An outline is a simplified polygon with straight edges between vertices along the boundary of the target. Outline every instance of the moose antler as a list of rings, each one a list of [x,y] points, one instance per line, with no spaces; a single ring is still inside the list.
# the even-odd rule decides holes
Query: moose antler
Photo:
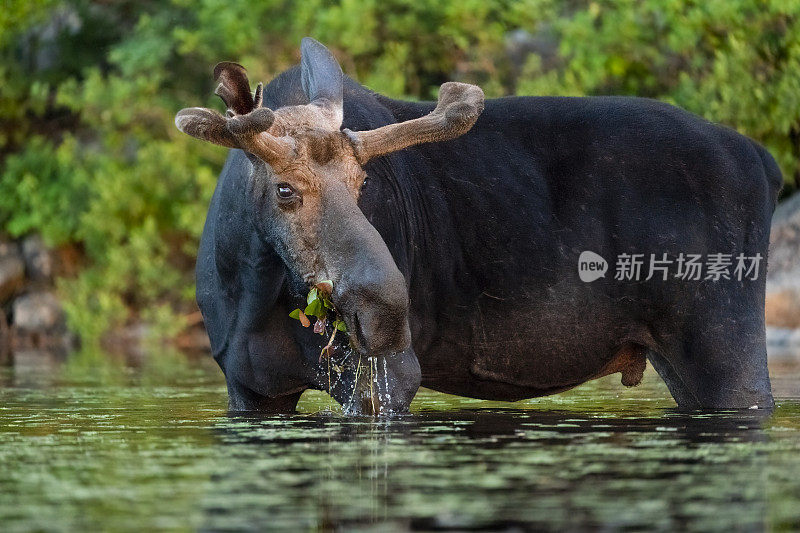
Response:
[[[262,105],[262,98],[263,84],[259,83],[257,87],[255,97],[250,93],[250,86],[246,70],[242,65],[228,61],[218,63],[214,68],[213,72],[214,80],[220,82],[214,92],[222,99],[228,109],[240,115],[245,115]]]
[[[175,120],[176,127],[183,132],[200,139],[231,148],[240,148],[256,155],[273,165],[289,157],[293,150],[293,142],[288,138],[281,138],[271,135],[268,131],[274,122],[275,116],[271,109],[262,107],[263,97],[263,84],[259,83],[253,96],[250,92],[250,86],[245,67],[232,62],[222,62],[214,67],[214,79],[219,82],[215,92],[223,101],[227,108],[226,117],[211,109],[195,107],[183,109],[177,113]]]
[[[450,140],[462,135],[471,129],[484,107],[484,93],[478,86],[455,82],[447,82],[440,87],[437,106],[432,112],[423,117],[385,126],[372,130],[355,132],[347,129],[343,130],[351,140],[359,163],[363,164],[372,158],[399,150],[417,144]]]
[[[250,93],[250,86],[244,66],[231,62],[222,62],[215,67],[214,76],[219,83],[215,91],[225,102],[227,109],[226,116],[205,108],[186,108],[177,113],[175,121],[177,128],[190,135],[216,144],[232,148],[240,148],[257,156],[273,166],[282,166],[295,155],[296,141],[290,136],[277,137],[269,132],[276,118],[273,111],[262,106],[263,84],[258,84],[254,95]],[[373,158],[417,144],[450,140],[466,133],[471,129],[484,107],[484,93],[479,87],[463,83],[449,82],[441,85],[436,108],[426,116],[366,131],[343,130],[350,140],[358,163],[363,164]],[[338,131],[342,120],[342,77],[341,70],[330,52],[315,40],[306,38],[301,47],[303,54],[302,84],[311,105],[322,111],[320,127]]]

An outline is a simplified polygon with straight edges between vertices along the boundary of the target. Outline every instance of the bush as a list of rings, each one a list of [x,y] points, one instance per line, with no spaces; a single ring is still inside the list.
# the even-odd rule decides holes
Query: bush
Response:
[[[72,327],[90,343],[114,326],[139,319],[163,325],[162,334],[173,335],[182,324],[173,317],[190,312],[193,304],[193,261],[207,206],[226,150],[179,135],[172,124],[175,111],[187,105],[220,106],[212,95],[211,67],[219,60],[234,59],[248,66],[252,79],[266,81],[298,60],[298,43],[304,35],[314,36],[332,48],[347,73],[374,89],[396,97],[433,98],[440,83],[452,78],[481,84],[489,97],[510,94],[630,94],[660,98],[734,127],[766,144],[777,158],[790,184],[795,183],[800,163],[800,1],[710,0],[699,2],[652,0],[595,1],[511,0],[264,1],[214,0],[156,2],[20,1],[7,2],[0,23],[0,229],[14,236],[39,231],[51,245],[72,244],[85,251],[86,267],[77,277],[59,281]]]

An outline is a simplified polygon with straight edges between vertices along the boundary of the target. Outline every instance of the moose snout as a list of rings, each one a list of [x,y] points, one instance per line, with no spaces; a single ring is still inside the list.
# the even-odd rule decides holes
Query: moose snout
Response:
[[[373,265],[364,265],[343,278],[334,294],[334,301],[344,315],[358,348],[370,356],[382,356],[407,349],[410,345],[411,337],[408,319],[409,302],[405,279],[393,263],[377,268]]]
[[[328,183],[322,196],[321,237],[320,242],[324,243],[323,260],[331,274],[334,287],[332,298],[337,310],[342,313],[356,347],[363,353],[370,356],[380,356],[402,351],[410,346],[410,330],[408,322],[409,300],[406,282],[381,235],[362,213],[351,193],[342,183]]]

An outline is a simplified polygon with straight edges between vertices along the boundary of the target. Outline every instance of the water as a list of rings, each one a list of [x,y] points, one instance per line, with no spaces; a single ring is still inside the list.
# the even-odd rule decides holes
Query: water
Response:
[[[777,378],[778,408],[770,418],[754,413],[684,415],[671,410],[673,403],[658,377],[649,370],[641,387],[625,390],[613,376],[551,398],[510,404],[465,400],[422,390],[414,402],[412,415],[389,420],[343,418],[322,393],[304,395],[300,415],[259,418],[228,417],[225,411],[226,393],[216,368],[176,363],[131,371],[93,365],[63,369],[6,371],[0,375],[0,527],[3,531],[43,530],[196,530],[242,529],[395,531],[400,530],[654,529],[659,530],[800,530],[800,374]]]

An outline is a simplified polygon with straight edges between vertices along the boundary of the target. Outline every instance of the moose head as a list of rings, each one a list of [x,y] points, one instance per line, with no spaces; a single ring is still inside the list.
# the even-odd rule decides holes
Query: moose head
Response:
[[[451,140],[469,131],[483,109],[483,92],[476,86],[460,83],[446,83],[440,87],[437,107],[426,116],[365,131],[343,130],[343,73],[329,49],[307,37],[301,43],[301,82],[309,103],[273,109],[262,107],[262,83],[252,93],[244,67],[227,61],[215,66],[214,75],[219,84],[215,92],[227,106],[226,116],[210,109],[194,107],[181,110],[174,121],[181,132],[218,145],[244,150],[253,165],[247,191],[255,224],[264,240],[273,247],[291,272],[312,286],[324,280],[333,280],[332,301],[346,322],[355,346],[363,353],[376,357],[407,349],[410,343],[408,288],[383,239],[356,205],[366,176],[363,165],[371,159],[421,143]]]

